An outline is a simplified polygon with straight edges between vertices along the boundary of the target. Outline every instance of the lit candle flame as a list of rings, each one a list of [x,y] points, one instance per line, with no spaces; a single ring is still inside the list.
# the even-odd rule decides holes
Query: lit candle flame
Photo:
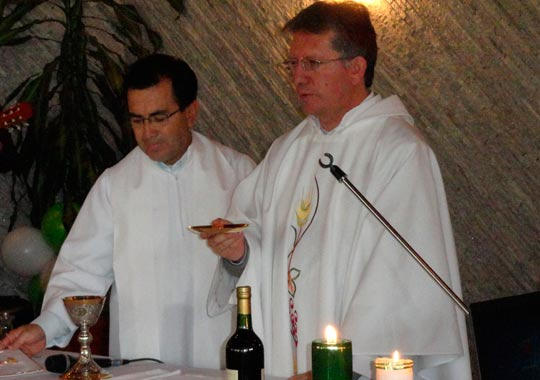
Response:
[[[395,363],[396,362],[400,360],[400,355],[398,351],[396,350],[393,352],[392,359]]]
[[[336,344],[337,342],[337,332],[335,328],[333,326],[329,325],[325,327],[325,337],[327,342],[331,344]]]

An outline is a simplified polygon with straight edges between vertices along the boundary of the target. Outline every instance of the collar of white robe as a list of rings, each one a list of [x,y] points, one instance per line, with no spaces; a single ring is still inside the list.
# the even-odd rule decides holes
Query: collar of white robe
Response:
[[[348,179],[346,174],[338,166],[333,164],[333,156],[328,153],[323,154],[329,159],[329,163],[325,164],[319,159],[320,166],[324,168],[329,168],[331,172],[339,182],[343,183],[363,204],[379,221],[392,235],[407,251],[417,262],[432,278],[452,299],[463,311],[466,315],[470,315],[468,308],[464,302],[444,281],[413,248],[397,231],[363,195]]]

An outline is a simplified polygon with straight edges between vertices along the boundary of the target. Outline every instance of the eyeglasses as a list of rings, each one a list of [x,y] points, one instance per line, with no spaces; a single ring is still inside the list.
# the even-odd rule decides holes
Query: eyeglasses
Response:
[[[129,117],[130,124],[135,127],[143,126],[146,120],[150,124],[159,125],[164,123],[170,118],[181,110],[179,107],[178,109],[170,113],[159,113],[153,114],[147,117],[133,116]]]
[[[325,60],[318,60],[307,58],[303,58],[299,60],[297,59],[293,59],[285,60],[282,64],[289,73],[292,73],[299,63],[304,71],[314,71],[318,70],[321,65],[329,63],[334,62],[345,60],[349,60],[354,58],[357,56],[351,56],[349,57],[341,57],[333,59]]]

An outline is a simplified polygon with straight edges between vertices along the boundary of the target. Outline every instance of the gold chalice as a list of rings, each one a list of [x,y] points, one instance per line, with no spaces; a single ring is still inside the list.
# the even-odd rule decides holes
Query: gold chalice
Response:
[[[79,327],[78,341],[81,345],[79,358],[76,363],[64,374],[60,376],[61,379],[68,380],[99,380],[110,376],[93,360],[90,348],[90,344],[93,338],[88,329],[97,322],[104,305],[105,297],[92,295],[86,296],[73,296],[63,298],[64,305],[73,323]]]

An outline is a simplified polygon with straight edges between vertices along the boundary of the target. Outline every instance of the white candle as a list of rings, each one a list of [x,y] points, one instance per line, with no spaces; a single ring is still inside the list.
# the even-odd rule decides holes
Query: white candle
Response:
[[[385,357],[376,359],[375,362],[376,376],[376,380],[413,380],[413,360],[407,359],[400,359],[398,351],[394,351],[392,358]]]

